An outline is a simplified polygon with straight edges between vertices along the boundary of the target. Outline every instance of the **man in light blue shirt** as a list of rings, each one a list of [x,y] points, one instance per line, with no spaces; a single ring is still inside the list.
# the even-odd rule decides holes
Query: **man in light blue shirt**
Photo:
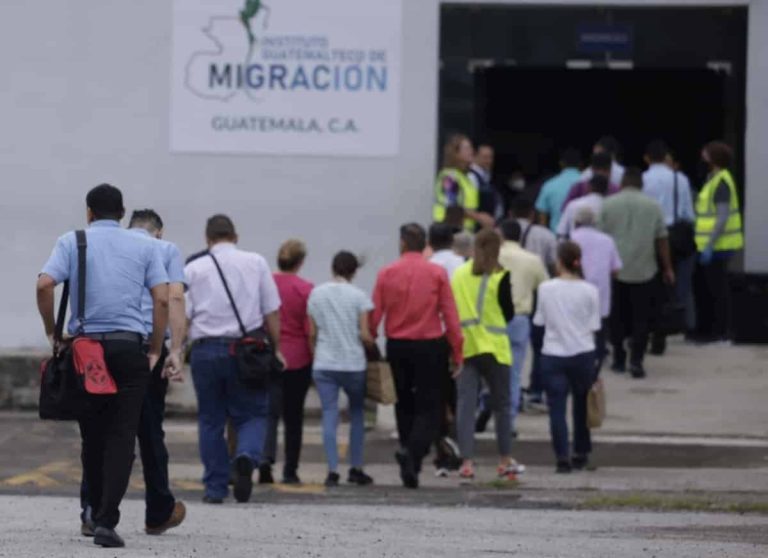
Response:
[[[572,186],[580,180],[580,170],[581,158],[577,149],[569,148],[562,152],[560,163],[562,170],[559,174],[544,183],[537,199],[535,206],[541,217],[540,222],[544,225],[548,225],[551,231],[556,233],[561,216],[564,203]]]
[[[650,143],[646,150],[645,159],[650,168],[643,173],[643,192],[659,203],[663,212],[666,225],[670,226],[676,222],[682,221],[695,222],[695,217],[689,179],[682,173],[675,170],[668,164],[669,151],[664,142],[656,140]],[[677,181],[677,214],[675,217],[675,185]]]
[[[68,326],[70,334],[98,340],[103,347],[105,363],[117,385],[117,394],[107,397],[79,422],[82,439],[82,460],[89,491],[88,500],[93,512],[92,520],[84,517],[81,534],[94,537],[94,544],[106,547],[123,547],[125,542],[114,530],[120,519],[119,506],[127,488],[133,462],[136,433],[143,401],[151,370],[160,358],[168,319],[168,277],[157,249],[151,241],[121,228],[119,222],[124,215],[122,193],[114,186],[103,184],[91,190],[86,197],[87,208],[85,309],[83,322],[78,319],[78,250],[75,233],[68,233],[59,239],[37,282],[37,303],[46,333],[55,349],[60,340],[54,340],[54,291],[56,284],[69,280],[73,315]],[[147,355],[141,346],[149,332],[145,323],[141,305],[145,288],[150,290],[154,309],[150,346]]]

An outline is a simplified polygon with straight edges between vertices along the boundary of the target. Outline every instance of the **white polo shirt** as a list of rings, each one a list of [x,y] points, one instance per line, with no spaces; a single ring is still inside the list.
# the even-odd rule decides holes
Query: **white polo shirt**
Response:
[[[264,324],[264,316],[280,309],[280,297],[269,266],[264,258],[258,254],[239,250],[233,243],[218,243],[209,250],[215,256],[221,267],[247,331],[255,330]],[[225,289],[212,258],[206,255],[190,262],[185,268],[185,277],[188,288],[186,295],[186,307],[187,317],[190,321],[189,339],[195,340],[207,337],[241,337],[241,331]]]

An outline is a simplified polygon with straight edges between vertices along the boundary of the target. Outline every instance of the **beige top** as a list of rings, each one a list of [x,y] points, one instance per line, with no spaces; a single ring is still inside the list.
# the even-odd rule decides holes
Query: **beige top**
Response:
[[[510,272],[513,301],[516,315],[530,315],[533,310],[534,295],[540,284],[546,281],[549,277],[541,259],[538,255],[522,248],[517,242],[505,241],[500,249],[499,262],[502,267]]]

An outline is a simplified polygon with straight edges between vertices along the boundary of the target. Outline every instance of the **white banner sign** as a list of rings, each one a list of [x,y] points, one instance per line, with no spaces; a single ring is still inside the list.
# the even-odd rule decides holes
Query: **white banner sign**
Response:
[[[174,0],[173,73],[171,108],[171,150],[175,152],[386,156],[397,155],[399,145],[400,89],[401,0]]]

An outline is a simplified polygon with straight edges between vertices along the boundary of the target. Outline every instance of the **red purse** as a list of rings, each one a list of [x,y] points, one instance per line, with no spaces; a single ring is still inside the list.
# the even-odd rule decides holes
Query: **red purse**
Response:
[[[72,342],[72,353],[75,370],[81,379],[87,393],[94,395],[113,395],[118,392],[116,382],[109,371],[105,361],[103,348],[100,342],[89,338],[79,337]]]

